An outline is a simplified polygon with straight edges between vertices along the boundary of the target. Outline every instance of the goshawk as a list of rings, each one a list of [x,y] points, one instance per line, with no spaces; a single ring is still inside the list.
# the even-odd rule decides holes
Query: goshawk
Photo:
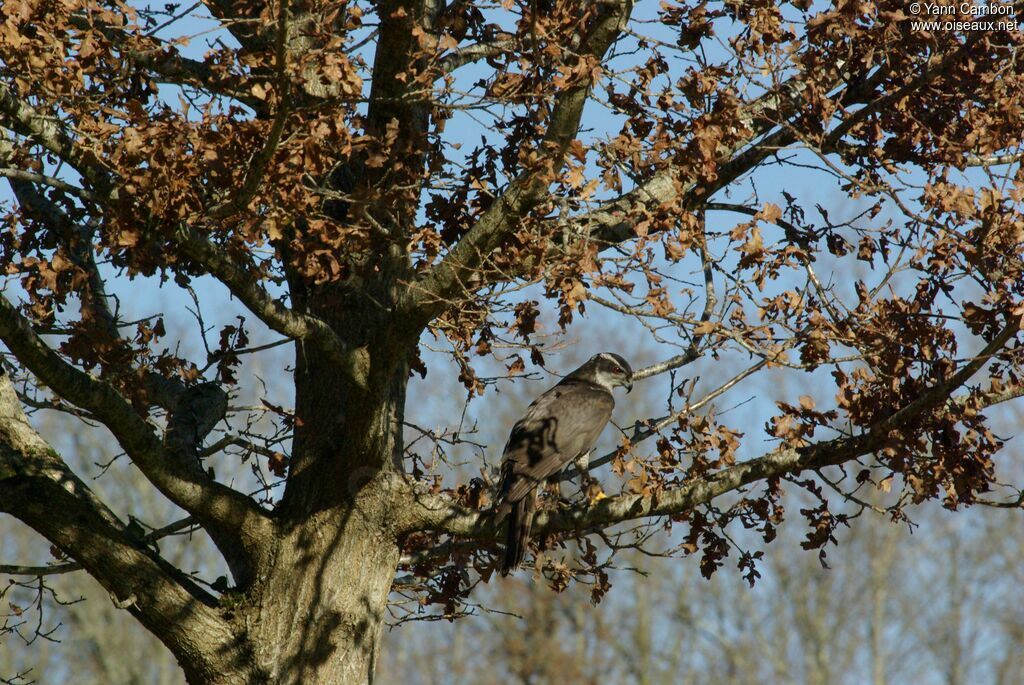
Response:
[[[501,489],[495,513],[498,522],[508,517],[505,554],[501,570],[503,576],[519,567],[525,554],[536,509],[539,485],[558,473],[571,461],[586,459],[611,416],[614,405],[612,390],[617,386],[624,386],[630,391],[633,372],[628,363],[618,354],[602,353],[593,357],[535,400],[529,407],[524,417],[514,425],[504,451],[501,472]]]

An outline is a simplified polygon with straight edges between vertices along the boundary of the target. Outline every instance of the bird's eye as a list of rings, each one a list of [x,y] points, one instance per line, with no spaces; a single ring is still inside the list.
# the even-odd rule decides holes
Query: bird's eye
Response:
[[[613,367],[613,372],[620,374],[624,373],[623,369],[618,366]]]

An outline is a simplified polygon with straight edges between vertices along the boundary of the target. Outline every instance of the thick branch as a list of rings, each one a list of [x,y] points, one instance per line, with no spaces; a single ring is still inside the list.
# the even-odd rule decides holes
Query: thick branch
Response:
[[[106,588],[117,605],[126,608],[169,647],[189,669],[214,673],[225,664],[238,647],[232,644],[232,631],[213,608],[213,598],[186,578],[140,541],[134,540],[124,525],[67,466],[31,427],[22,411],[10,380],[4,375],[0,380],[0,511],[12,514],[33,528],[74,559]]]
[[[250,274],[227,255],[192,229],[184,226],[179,233],[179,244],[188,257],[199,263],[226,286],[251,311],[273,330],[285,336],[314,345],[336,363],[353,381],[358,387],[366,388],[369,365],[369,352],[364,348],[348,348],[330,326],[318,318],[289,309],[274,298],[256,282]]]
[[[584,106],[588,99],[591,83],[580,83],[557,95],[541,147],[551,165],[544,169],[525,172],[510,183],[507,189],[466,233],[446,257],[411,286],[399,308],[400,316],[410,334],[415,334],[458,296],[463,285],[491,253],[504,242],[519,220],[548,194],[548,173],[562,167],[569,144],[577,134]],[[603,5],[593,27],[580,49],[580,54],[600,59],[619,36],[630,14],[633,3],[626,1]]]
[[[107,188],[106,173],[93,154],[78,147],[62,128],[49,117],[43,115],[18,97],[6,86],[0,83],[0,122],[15,131],[31,139],[72,166],[86,179],[96,187]]]
[[[91,413],[112,432],[123,449],[151,482],[174,503],[191,513],[207,528],[233,568],[243,568],[237,555],[241,544],[251,555],[258,547],[258,531],[269,523],[250,499],[226,486],[211,480],[203,472],[171,456],[154,430],[113,387],[67,363],[34,333],[29,324],[6,298],[0,296],[0,338],[20,362],[56,393],[73,404]]]
[[[0,574],[28,576],[41,576],[54,575],[74,572],[84,568],[79,562],[65,562],[63,563],[44,566],[14,565],[0,565]],[[195,528],[195,519],[189,516],[152,531],[137,541],[140,545],[146,546],[171,535],[180,534],[183,529]]]
[[[503,54],[514,46],[514,40],[495,40],[488,42],[482,42],[455,49],[440,60],[440,70],[442,74],[447,74],[461,67],[489,57],[493,57]]]

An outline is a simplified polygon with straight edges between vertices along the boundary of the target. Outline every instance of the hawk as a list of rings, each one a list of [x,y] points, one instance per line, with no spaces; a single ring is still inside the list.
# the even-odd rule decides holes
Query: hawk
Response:
[[[529,407],[524,417],[514,425],[504,450],[501,471],[501,488],[495,513],[497,523],[508,517],[505,554],[501,570],[503,576],[519,568],[526,550],[537,505],[538,488],[543,482],[557,474],[571,461],[584,463],[611,416],[614,405],[613,387],[625,386],[628,392],[632,387],[632,369],[623,357],[609,352],[596,355],[537,398]]]

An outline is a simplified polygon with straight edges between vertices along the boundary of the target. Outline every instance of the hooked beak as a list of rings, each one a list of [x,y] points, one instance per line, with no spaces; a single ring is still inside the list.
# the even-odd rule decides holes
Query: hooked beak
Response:
[[[627,394],[631,392],[631,391],[633,387],[632,381],[627,383],[623,385],[626,389]]]

